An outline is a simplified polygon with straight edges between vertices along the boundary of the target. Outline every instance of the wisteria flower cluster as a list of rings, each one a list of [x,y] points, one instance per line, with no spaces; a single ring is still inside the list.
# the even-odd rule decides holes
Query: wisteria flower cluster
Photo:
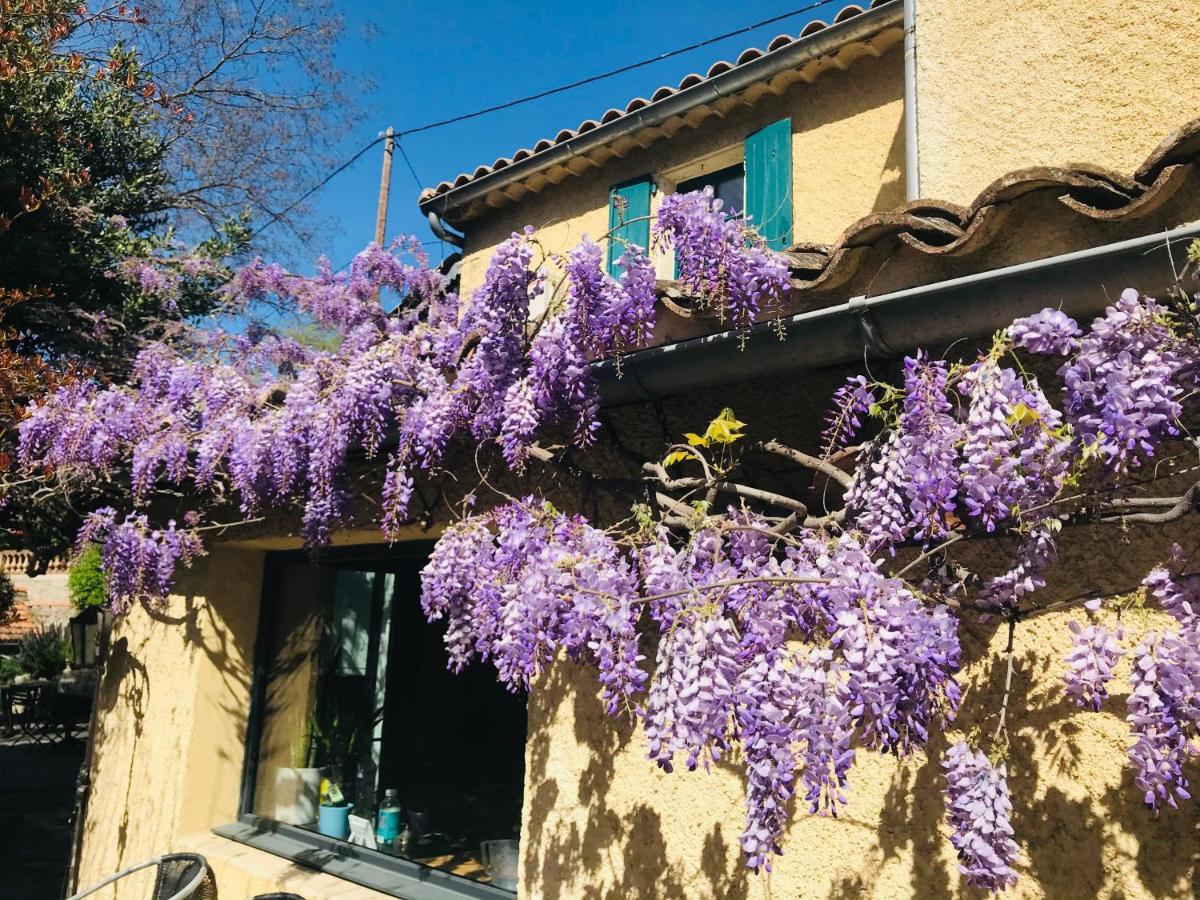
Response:
[[[1092,624],[1084,626],[1072,621],[1069,626],[1072,632],[1072,648],[1066,657],[1068,669],[1064,677],[1067,693],[1079,706],[1098,711],[1108,697],[1108,686],[1114,676],[1114,670],[1120,658],[1125,655],[1121,645],[1124,632],[1119,628],[1114,632],[1100,625]]]
[[[1083,337],[1077,323],[1059,311],[1047,310],[1013,323],[1008,333],[1019,346],[1035,353],[1070,357],[1057,372],[1064,382],[1064,411],[1082,447],[1101,456],[1107,466],[1119,471],[1136,465],[1153,455],[1154,444],[1177,433],[1183,395],[1195,384],[1200,357],[1196,344],[1179,334],[1177,318],[1163,305],[1128,288]]]
[[[1112,630],[1097,624],[1071,623],[1072,647],[1065,659],[1067,666],[1064,676],[1067,693],[1080,705],[1099,712],[1108,697],[1108,687],[1120,658],[1130,656],[1130,691],[1125,708],[1133,739],[1128,753],[1135,780],[1146,804],[1157,813],[1163,803],[1173,808],[1191,796],[1184,765],[1197,752],[1195,742],[1200,736],[1200,616],[1200,575],[1184,571],[1186,562],[1181,548],[1176,544],[1170,561],[1151,570],[1143,581],[1144,594],[1175,619],[1178,627],[1173,631],[1151,631],[1131,650],[1125,648],[1123,628]],[[1103,609],[1102,600],[1087,604],[1092,613]]]
[[[152,528],[146,515],[130,514],[120,521],[114,508],[105,507],[88,514],[79,536],[80,546],[95,542],[102,546],[101,557],[110,611],[121,614],[137,601],[164,602],[174,582],[179,565],[189,566],[194,559],[204,553],[201,539],[188,525],[193,524],[190,518],[181,529],[173,519],[163,528]]]
[[[867,552],[849,535],[833,541],[813,536],[779,554],[761,533],[762,520],[731,509],[732,529],[701,528],[680,546],[663,528],[644,534],[626,547],[583,521],[528,498],[461,521],[440,540],[423,574],[422,605],[430,621],[446,620],[445,640],[451,667],[458,669],[474,658],[492,662],[502,683],[525,690],[559,653],[596,665],[608,713],[633,713],[643,724],[649,757],[669,773],[681,756],[687,769],[710,766],[739,741],[747,775],[747,816],[741,845],[751,868],[769,867],[787,823],[797,773],[811,811],[833,811],[842,803],[856,745],[905,755],[926,743],[931,725],[953,719],[959,701],[957,629],[947,607],[922,605],[899,581],[885,577]],[[657,643],[652,676],[643,670],[638,641],[649,626]],[[812,643],[802,651],[788,642],[797,639]]]
[[[157,484],[190,485],[223,497],[233,493],[247,517],[300,502],[306,542],[319,547],[353,512],[347,471],[356,456],[374,457],[388,444],[380,520],[386,532],[394,533],[407,519],[416,473],[437,471],[456,436],[499,441],[508,463],[520,469],[537,428],[559,421],[572,427],[577,444],[587,445],[597,428],[598,398],[588,367],[589,352],[635,348],[653,329],[653,273],[643,253],[632,248],[625,256],[626,275],[605,287],[603,308],[584,301],[584,279],[601,277],[598,254],[582,252],[570,269],[575,300],[537,324],[530,311],[545,287],[543,274],[533,268],[530,234],[520,232],[502,244],[470,303],[446,293],[442,277],[417,258],[411,262],[375,246],[356,257],[347,273],[336,273],[323,263],[314,277],[299,277],[257,260],[239,271],[224,290],[247,303],[271,296],[338,335],[334,349],[306,348],[256,327],[234,335],[201,331],[185,344],[152,344],[137,361],[129,387],[79,382],[33,405],[21,428],[20,455],[26,466],[102,475],[129,466],[135,503],[144,503]],[[386,288],[404,298],[398,312],[387,316],[376,298]],[[611,328],[621,335],[605,343],[599,338]]]
[[[1128,754],[1146,804],[1157,812],[1161,802],[1175,808],[1179,799],[1190,799],[1189,785],[1182,764],[1197,752],[1195,742],[1200,736],[1200,623],[1193,611],[1200,607],[1200,581],[1195,574],[1182,573],[1183,553],[1177,545],[1171,565],[1155,567],[1147,576],[1142,585],[1180,625],[1174,632],[1150,632],[1132,652],[1131,692],[1127,701],[1127,718],[1135,741]]]
[[[766,247],[751,226],[755,224],[726,214],[710,186],[701,191],[669,195],[662,200],[654,227],[654,242],[661,248],[674,248],[678,280],[685,289],[736,329],[746,329],[756,322],[761,312],[778,307],[789,287],[788,267],[782,256]]]
[[[951,842],[959,854],[959,869],[972,885],[996,892],[1016,883],[1017,877],[1014,867],[1019,853],[1010,820],[1012,808],[1004,765],[996,766],[981,751],[973,750],[964,742],[957,742],[946,751],[943,767],[946,784],[947,819],[951,828]]]
[[[608,528],[529,496],[469,515],[444,531],[422,575],[422,607],[429,620],[442,622],[450,668],[484,661],[511,690],[528,690],[560,656],[595,668],[605,711],[640,723],[649,758],[665,772],[732,761],[746,770],[746,816],[740,844],[748,866],[769,871],[795,806],[833,815],[849,801],[851,768],[859,750],[906,756],[955,719],[960,703],[958,614],[933,578],[924,591],[895,576],[907,547],[932,557],[943,542],[976,533],[1006,535],[1013,543],[1000,574],[971,581],[969,607],[1018,618],[1056,556],[1056,501],[1084,474],[1110,484],[1180,432],[1184,404],[1196,391],[1200,359],[1178,313],[1130,291],[1085,330],[1060,311],[1046,310],[1015,322],[987,353],[962,365],[913,354],[893,387],[855,375],[838,391],[823,435],[825,494],[844,491],[844,509],[809,515],[810,492],[784,516],[767,515],[768,491],[749,485],[735,506],[716,512],[715,500],[738,463],[731,434],[719,469],[683,502],[647,491],[660,510],[638,507],[632,522]],[[70,481],[129,479],[130,509],[101,508],[87,517],[79,540],[98,543],[114,609],[165,599],[178,569],[203,552],[198,515],[156,526],[147,511],[166,489],[254,519],[271,510],[296,510],[307,545],[319,548],[359,514],[363,485],[376,496],[372,514],[390,539],[410,522],[423,480],[443,474],[455,444],[497,454],[515,474],[546,455],[545,434],[581,450],[599,439],[600,403],[592,362],[646,345],[655,331],[655,272],[646,247],[625,246],[617,279],[603,272],[601,247],[587,239],[564,257],[540,261],[536,236],[526,229],[501,242],[477,291],[458,298],[413,245],[368,248],[342,273],[324,263],[308,278],[256,259],[223,288],[230,308],[268,298],[299,311],[333,336],[326,344],[303,344],[254,325],[232,334],[210,329],[146,348],[125,387],[77,381],[32,405],[20,426],[20,465]],[[1147,575],[1144,592],[1177,620],[1176,630],[1151,634],[1129,653],[1133,671],[1127,709],[1135,781],[1154,810],[1189,797],[1184,765],[1200,736],[1200,585],[1177,560]],[[664,197],[653,232],[656,246],[673,248],[681,284],[740,331],[777,309],[788,291],[788,265],[707,192]],[[1014,883],[1017,856],[1004,766],[960,742],[943,759],[951,836],[968,883],[996,892]],[[1103,708],[1123,647],[1123,631],[1076,624],[1064,675],[1067,695],[1089,710]],[[1013,351],[1061,357],[1059,404],[1012,357]],[[173,286],[133,260],[122,274],[163,293]],[[706,465],[699,438],[660,466]],[[381,290],[400,298],[391,314],[378,302]],[[853,478],[837,468],[857,456]]]

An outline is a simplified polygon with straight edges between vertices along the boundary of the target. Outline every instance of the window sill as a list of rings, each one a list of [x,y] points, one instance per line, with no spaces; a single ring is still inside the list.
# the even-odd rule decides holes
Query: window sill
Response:
[[[515,900],[512,892],[462,878],[403,859],[372,851],[305,830],[252,815],[244,815],[239,822],[215,827],[212,832],[220,836],[286,859],[306,868],[314,869],[405,900]]]

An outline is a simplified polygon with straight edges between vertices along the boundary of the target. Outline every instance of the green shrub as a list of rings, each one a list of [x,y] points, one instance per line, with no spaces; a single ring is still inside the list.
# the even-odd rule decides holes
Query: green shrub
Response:
[[[68,588],[70,601],[75,609],[80,612],[91,607],[104,607],[107,602],[107,594],[104,577],[101,567],[101,555],[99,546],[91,543],[75,558],[70,567],[68,575]]]
[[[10,615],[15,600],[16,592],[14,585],[8,575],[0,572],[0,621],[2,621]]]
[[[0,683],[4,683],[10,681],[18,675],[23,674],[23,668],[16,657],[0,657]]]
[[[69,642],[66,638],[65,629],[60,626],[52,626],[38,628],[25,634],[20,640],[16,657],[23,671],[35,678],[41,679],[57,677],[64,669],[69,657]]]

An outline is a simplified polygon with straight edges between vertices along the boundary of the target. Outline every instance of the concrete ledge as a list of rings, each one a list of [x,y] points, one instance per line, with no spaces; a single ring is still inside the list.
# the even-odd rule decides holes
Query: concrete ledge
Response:
[[[255,879],[246,895],[269,890],[289,890],[311,898],[330,898],[334,900],[382,900],[396,897],[413,900],[514,900],[512,893],[403,860],[348,845],[303,830],[247,815],[241,822],[216,827],[211,834],[190,836],[188,848],[206,855],[216,874],[219,889],[223,892],[243,890],[238,877]]]

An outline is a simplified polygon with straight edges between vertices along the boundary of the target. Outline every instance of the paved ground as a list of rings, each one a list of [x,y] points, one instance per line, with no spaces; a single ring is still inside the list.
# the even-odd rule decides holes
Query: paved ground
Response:
[[[38,745],[0,741],[0,900],[62,900],[71,842],[71,815],[76,780],[84,751],[84,741],[75,740],[51,745]]]

